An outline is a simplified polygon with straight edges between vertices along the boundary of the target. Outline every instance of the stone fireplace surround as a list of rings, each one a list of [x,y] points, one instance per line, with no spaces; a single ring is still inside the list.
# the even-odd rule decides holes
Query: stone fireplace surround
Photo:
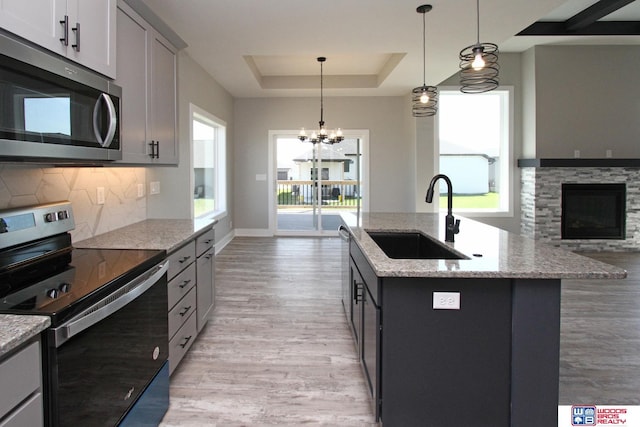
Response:
[[[640,251],[640,160],[632,159],[520,159],[517,164],[521,169],[521,234],[552,245],[578,251]],[[563,183],[587,184],[592,183],[626,183],[626,236],[625,240],[597,239],[561,240],[561,188]]]

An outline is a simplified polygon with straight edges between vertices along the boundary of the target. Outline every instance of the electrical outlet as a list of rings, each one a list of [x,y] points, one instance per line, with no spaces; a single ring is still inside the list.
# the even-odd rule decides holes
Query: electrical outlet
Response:
[[[144,197],[144,186],[142,183],[138,183],[137,186],[137,197],[139,198]]]
[[[580,158],[580,150],[574,150],[574,158]]]
[[[433,309],[439,309],[460,310],[460,292],[433,292]]]
[[[611,149],[607,149],[606,152],[606,156],[607,158],[611,158],[612,156],[612,151]]]
[[[105,188],[103,187],[97,187],[96,190],[96,194],[97,204],[102,205],[105,203]]]
[[[150,182],[150,194],[154,195],[156,194],[160,194],[160,182],[158,181],[152,181],[154,182]]]

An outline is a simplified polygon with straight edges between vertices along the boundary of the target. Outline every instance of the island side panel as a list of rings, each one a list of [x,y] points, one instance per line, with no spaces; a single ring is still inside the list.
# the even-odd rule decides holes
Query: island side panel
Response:
[[[518,279],[513,281],[512,358],[512,426],[524,427],[556,426],[558,422],[560,326],[560,280],[532,280]]]
[[[430,425],[439,426],[510,427],[510,421],[511,291],[511,280],[505,279],[386,278],[382,278],[382,346],[381,350],[382,400],[381,418],[384,425],[408,427]],[[436,310],[432,309],[434,292],[460,292],[460,310]]]

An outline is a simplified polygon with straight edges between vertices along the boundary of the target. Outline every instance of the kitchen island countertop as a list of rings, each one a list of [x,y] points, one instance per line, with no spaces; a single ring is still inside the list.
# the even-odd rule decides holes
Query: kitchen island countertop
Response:
[[[24,316],[20,315],[0,314],[0,357],[3,356],[46,329],[50,324],[50,318],[47,316]]]
[[[562,249],[550,246],[516,234],[463,217],[455,216],[461,220],[459,234],[455,234],[455,243],[444,242],[444,213],[362,213],[360,217],[350,214],[342,214],[343,220],[349,228],[353,240],[360,248],[378,277],[437,277],[460,278],[510,278],[533,279],[621,279],[626,277],[626,270]],[[469,258],[458,260],[398,259],[389,258],[384,253],[365,231],[419,231],[426,235],[436,239]]]
[[[74,247],[81,248],[106,249],[138,249],[151,250],[155,249],[164,250],[169,253],[178,248],[188,241],[207,231],[209,227],[216,224],[218,220],[158,219],[148,219],[97,236],[74,243]]]

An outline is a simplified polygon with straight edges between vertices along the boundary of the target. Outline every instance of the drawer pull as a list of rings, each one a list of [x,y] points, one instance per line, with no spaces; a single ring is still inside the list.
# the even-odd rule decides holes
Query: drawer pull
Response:
[[[183,281],[183,283],[179,285],[179,288],[183,289],[184,288],[191,282],[191,279]]]
[[[187,256],[183,257],[180,261],[179,259],[179,263],[181,263],[181,264],[185,262],[191,258],[191,256]]]
[[[185,348],[189,341],[191,340],[192,336],[191,334],[190,336],[183,338],[186,340],[182,343],[178,345],[180,345],[180,347]]]
[[[192,307],[191,305],[187,307],[184,307],[184,310],[181,312],[179,312],[179,315],[183,317],[184,317],[185,314],[189,312]]]
[[[208,254],[205,256],[207,260],[210,260],[213,256],[213,254]]]

